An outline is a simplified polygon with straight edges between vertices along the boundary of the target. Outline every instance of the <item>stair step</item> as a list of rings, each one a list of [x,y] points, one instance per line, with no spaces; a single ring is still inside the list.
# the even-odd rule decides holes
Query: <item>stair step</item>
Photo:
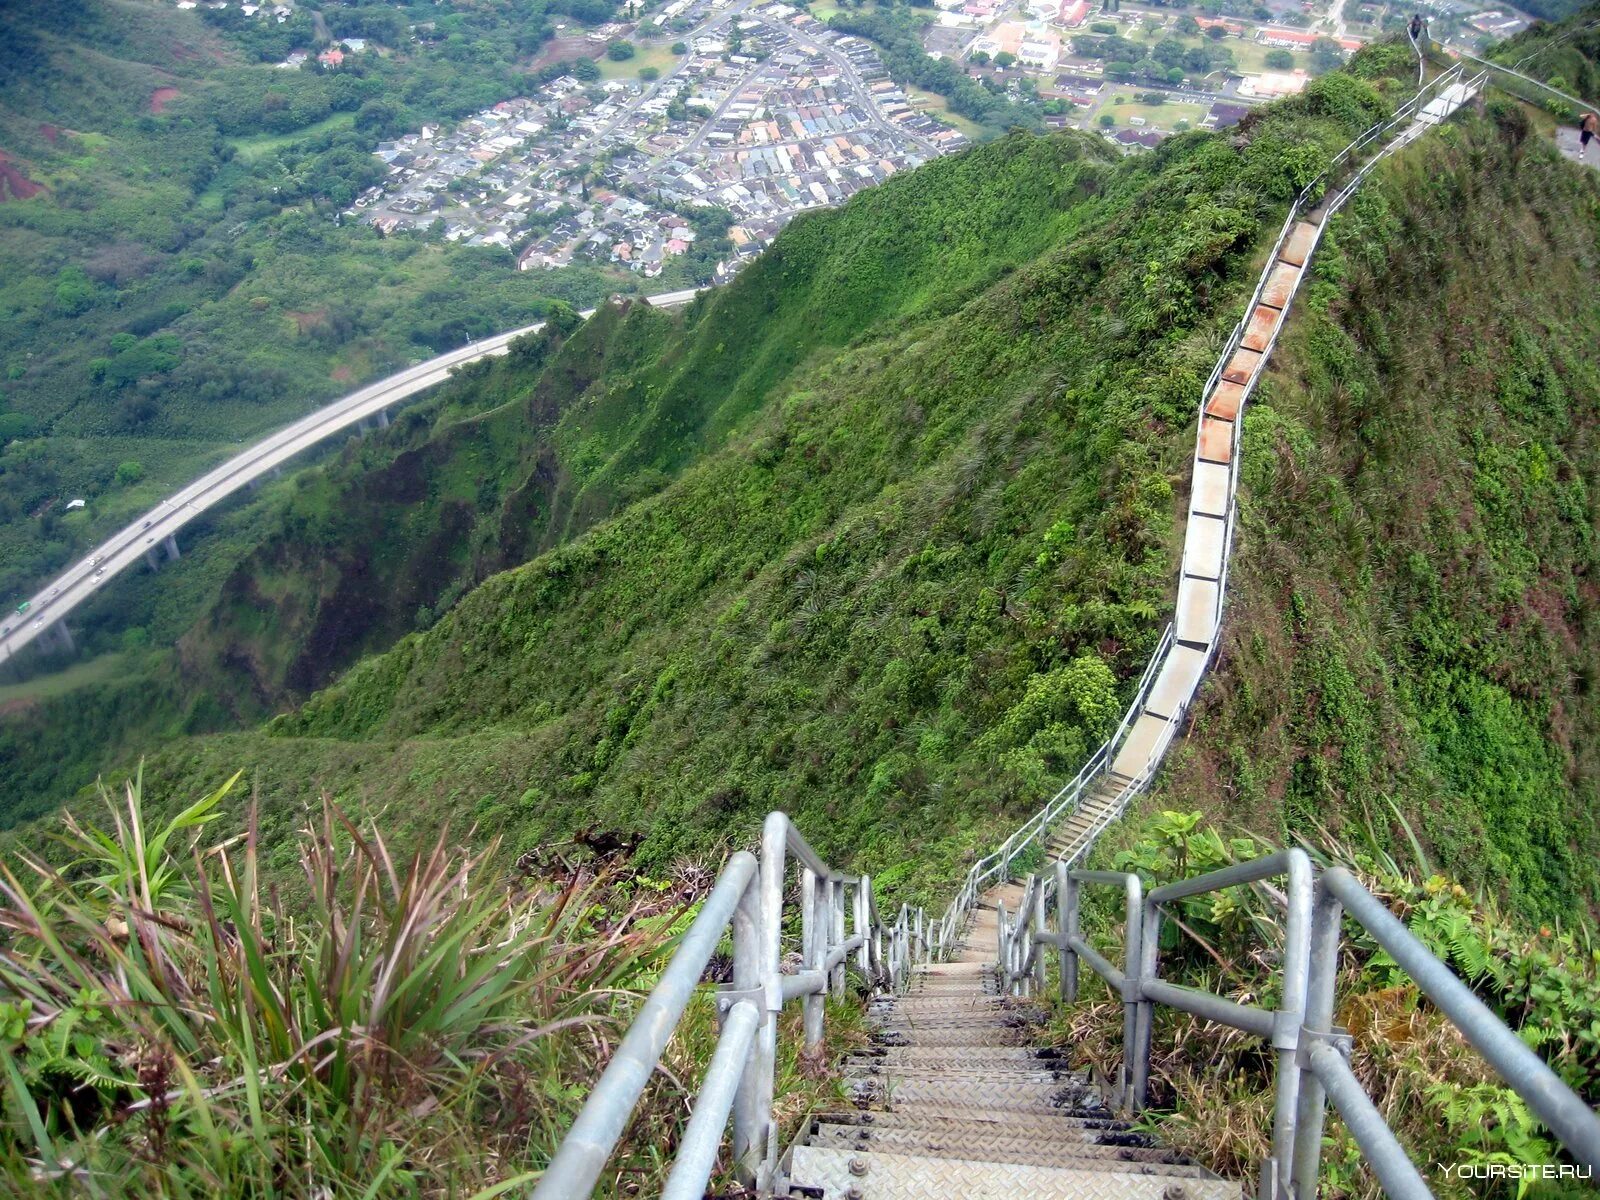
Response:
[[[1025,1029],[971,1024],[945,1025],[918,1027],[913,1044],[910,1029],[891,1029],[877,1031],[879,1044],[886,1046],[904,1046],[914,1044],[920,1047],[935,1048],[968,1047],[1012,1047],[1026,1045],[1030,1037]]]
[[[1103,1168],[1086,1170],[1055,1166],[986,1162],[919,1155],[855,1151],[798,1144],[791,1152],[788,1175],[792,1185],[822,1189],[823,1200],[846,1200],[847,1196],[867,1200],[895,1200],[958,1196],[968,1200],[1013,1200],[1024,1195],[1041,1200],[1174,1200],[1181,1194],[1184,1200],[1241,1200],[1240,1186],[1222,1181]],[[1181,1186],[1181,1193],[1166,1192],[1174,1184]]]
[[[853,1053],[850,1057],[851,1062],[871,1060],[893,1065],[914,1063],[927,1066],[949,1064],[956,1069],[963,1069],[974,1062],[991,1065],[1014,1064],[1052,1064],[1066,1068],[1070,1061],[1065,1055],[1029,1047],[997,1047],[981,1053],[969,1052],[953,1053],[943,1048],[919,1045]]]
[[[880,1081],[895,1089],[906,1083],[943,1083],[976,1086],[989,1083],[1010,1089],[1020,1084],[1035,1084],[1059,1087],[1071,1078],[1086,1082],[1080,1074],[1068,1070],[1014,1063],[982,1063],[972,1063],[965,1071],[943,1070],[929,1070],[918,1065],[906,1066],[867,1063],[846,1065],[844,1074],[847,1079]]]
[[[887,1087],[888,1103],[895,1108],[914,1106],[984,1108],[1049,1114],[1054,1113],[1079,1114],[1083,1105],[1099,1100],[1080,1081],[1070,1078],[1032,1082],[1014,1082],[974,1076],[965,1078],[891,1077],[882,1081]]]
[[[1073,1115],[1065,1112],[1043,1114],[945,1105],[937,1110],[903,1109],[876,1111],[852,1110],[819,1114],[817,1120],[835,1124],[914,1129],[930,1132],[983,1133],[1001,1137],[1026,1136],[1042,1141],[1109,1137],[1114,1135],[1148,1145],[1149,1135],[1135,1135],[1127,1122],[1114,1117]]]
[[[1179,1155],[1168,1150],[1097,1144],[1091,1139],[1044,1143],[1029,1137],[998,1138],[991,1133],[970,1134],[827,1124],[820,1124],[805,1137],[806,1145],[852,1150],[923,1155],[935,1157],[1095,1169],[1126,1169],[1142,1174],[1159,1167],[1162,1173],[1205,1179],[1209,1174],[1204,1168],[1184,1163]]]

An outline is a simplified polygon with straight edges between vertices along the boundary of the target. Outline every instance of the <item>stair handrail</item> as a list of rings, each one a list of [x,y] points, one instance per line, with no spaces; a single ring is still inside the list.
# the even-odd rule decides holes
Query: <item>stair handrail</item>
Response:
[[[799,999],[803,1007],[803,1042],[806,1053],[817,1054],[823,1040],[826,997],[844,995],[846,962],[852,955],[866,979],[885,991],[904,988],[915,955],[927,955],[923,913],[902,906],[889,923],[880,912],[870,876],[846,874],[827,865],[783,812],[772,812],[764,822],[759,857],[743,849],[731,855],[533,1191],[533,1200],[571,1200],[591,1194],[725,935],[732,931],[732,979],[714,991],[721,1032],[662,1195],[669,1200],[699,1200],[709,1181],[731,1115],[734,1169],[743,1183],[761,1192],[769,1188],[776,1170],[778,1142],[773,1116],[778,1016],[787,1003]],[[787,897],[786,872],[791,861],[797,865],[801,958],[799,969],[785,974],[781,951]]]
[[[1600,114],[1600,107],[1562,91],[1545,82],[1510,67],[1484,59],[1462,50],[1452,50],[1455,55],[1479,65],[1487,71],[1498,72],[1512,76],[1518,80],[1535,86],[1556,96],[1577,108]]]
[[[1030,878],[1015,918],[1000,908],[1001,991],[1024,996],[1046,988],[1043,947],[1056,947],[1060,956],[1058,987],[1063,1002],[1076,1002],[1079,962],[1087,964],[1124,1002],[1123,1062],[1113,1091],[1118,1107],[1137,1112],[1147,1101],[1154,1007],[1161,1004],[1268,1040],[1277,1055],[1272,1140],[1258,1195],[1279,1200],[1313,1200],[1316,1194],[1327,1102],[1332,1102],[1387,1195],[1397,1200],[1431,1200],[1433,1192],[1349,1066],[1353,1040],[1333,1023],[1345,917],[1383,948],[1510,1088],[1522,1097],[1577,1162],[1600,1171],[1600,1116],[1475,995],[1466,984],[1348,871],[1337,866],[1319,872],[1303,850],[1290,849],[1154,888],[1141,896],[1142,879],[1128,872],[1070,870],[1062,861]],[[1275,1009],[1238,1003],[1213,992],[1160,979],[1160,939],[1164,908],[1177,901],[1245,885],[1260,885],[1277,876],[1287,876],[1284,892],[1266,891],[1286,912],[1280,965],[1275,974],[1281,1000]],[[1121,968],[1091,948],[1079,929],[1079,888],[1084,884],[1122,886],[1127,897]],[[1050,901],[1055,900],[1056,929],[1049,928]]]

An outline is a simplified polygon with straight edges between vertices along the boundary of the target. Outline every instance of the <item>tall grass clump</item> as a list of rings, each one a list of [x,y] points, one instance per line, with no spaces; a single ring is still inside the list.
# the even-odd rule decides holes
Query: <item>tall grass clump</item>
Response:
[[[0,1191],[16,1194],[304,1197],[467,1194],[508,1189],[537,1171],[568,1124],[632,994],[655,970],[684,904],[631,904],[592,871],[544,884],[496,867],[495,848],[458,854],[445,832],[424,849],[399,857],[376,829],[360,828],[328,802],[288,848],[299,858],[294,904],[265,880],[253,803],[243,834],[207,842],[237,776],[155,829],[150,826],[138,777],[117,798],[103,788],[109,828],[69,817],[49,854],[22,853],[0,870]]]

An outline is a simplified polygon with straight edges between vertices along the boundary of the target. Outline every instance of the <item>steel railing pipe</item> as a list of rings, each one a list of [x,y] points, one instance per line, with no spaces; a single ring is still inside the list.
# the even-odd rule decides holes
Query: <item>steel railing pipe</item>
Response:
[[[1322,873],[1321,887],[1338,899],[1350,917],[1362,925],[1519,1095],[1579,1162],[1600,1171],[1600,1118],[1545,1062],[1502,1021],[1461,980],[1344,868],[1333,868]]]
[[[743,850],[732,855],[698,914],[556,1152],[533,1194],[535,1200],[569,1200],[590,1195],[703,974],[747,887],[756,876],[757,864],[754,856]]]
[[[1389,1200],[1433,1200],[1432,1192],[1343,1058],[1332,1046],[1324,1043],[1313,1046],[1308,1057],[1309,1069],[1314,1073],[1341,1115],[1347,1130],[1356,1142]]]
[[[686,1128],[671,1171],[661,1194],[663,1200],[701,1200],[705,1193],[705,1185],[714,1168],[723,1133],[748,1061],[750,1049],[763,1016],[757,1005],[749,1001],[739,1001],[727,1014],[720,1038],[697,1095],[692,1116]]]

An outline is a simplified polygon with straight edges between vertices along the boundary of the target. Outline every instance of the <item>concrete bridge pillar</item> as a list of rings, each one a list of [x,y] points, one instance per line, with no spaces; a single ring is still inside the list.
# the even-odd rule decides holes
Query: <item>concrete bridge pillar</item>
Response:
[[[68,653],[75,653],[75,643],[64,620],[55,623],[46,630],[47,637],[54,635],[52,639],[60,649]]]
[[[175,535],[170,535],[164,540],[163,545],[169,561],[177,561],[180,557],[179,547]]]
[[[379,409],[376,415],[377,422],[379,429],[385,429],[389,427],[390,421],[386,409]]]
[[[146,550],[144,556],[148,566],[152,572],[160,570],[161,561],[158,547],[153,546]]]

